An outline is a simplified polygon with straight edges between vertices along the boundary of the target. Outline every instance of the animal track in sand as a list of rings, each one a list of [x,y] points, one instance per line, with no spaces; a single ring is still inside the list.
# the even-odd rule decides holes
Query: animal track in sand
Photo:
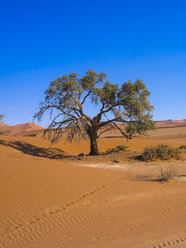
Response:
[[[95,188],[89,192],[82,194],[77,198],[73,201],[68,202],[62,205],[62,207],[57,209],[48,211],[47,213],[43,213],[41,216],[33,218],[33,219],[28,221],[24,223],[20,223],[14,226],[8,228],[3,231],[0,232],[1,235],[9,232],[13,232],[15,230],[17,231],[18,229],[23,228],[27,226],[31,225],[35,223],[37,223],[44,219],[45,217],[54,215],[60,212],[64,211],[71,206],[72,206],[77,203],[83,200],[87,197],[91,195],[93,195],[99,191],[104,189],[105,188],[115,184],[123,181],[125,179],[117,179],[119,180],[115,180],[107,184],[108,185],[103,184],[98,187]]]
[[[184,238],[182,238],[171,241],[169,241],[159,244],[148,247],[151,248],[156,248],[171,247],[169,248],[173,247],[172,248],[176,248],[175,246],[174,247],[171,245],[177,245],[182,244],[184,241],[185,243],[186,237]]]

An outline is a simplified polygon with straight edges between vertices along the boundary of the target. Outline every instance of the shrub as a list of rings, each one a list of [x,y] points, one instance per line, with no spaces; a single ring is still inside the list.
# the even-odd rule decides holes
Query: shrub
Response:
[[[157,157],[158,158],[162,160],[167,160],[171,158],[171,153],[173,152],[172,148],[168,145],[164,144],[159,144],[156,149]]]
[[[164,160],[168,160],[172,158],[179,159],[181,158],[181,152],[179,148],[174,148],[166,144],[160,144],[156,147],[149,147],[145,148],[143,153],[142,156],[142,157],[144,161],[152,161],[156,159]]]
[[[177,147],[178,148],[171,148],[171,155],[170,153],[171,158],[174,158],[178,160],[182,158],[182,154],[181,150]]]
[[[143,153],[142,156],[144,161],[152,161],[156,159],[157,159],[156,149],[153,147],[149,147],[145,148]]]
[[[160,171],[159,180],[162,182],[167,182],[174,177],[176,173],[176,169],[172,166],[171,166],[164,168],[160,167]]]
[[[180,145],[180,147],[178,148],[182,149],[186,149],[186,145]]]
[[[128,145],[124,144],[123,145],[119,145],[115,148],[118,149],[119,151],[123,150],[126,150],[128,147]]]
[[[124,144],[123,145],[119,145],[115,147],[107,149],[106,153],[109,153],[122,151],[126,150],[128,147],[128,145]]]
[[[85,154],[83,153],[79,153],[78,156],[81,157],[85,156]]]

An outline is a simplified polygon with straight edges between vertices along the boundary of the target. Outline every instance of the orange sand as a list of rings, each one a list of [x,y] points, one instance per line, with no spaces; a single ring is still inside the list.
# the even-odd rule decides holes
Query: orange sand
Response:
[[[177,248],[186,247],[186,161],[174,162],[169,162],[178,168],[178,176],[168,183],[161,183],[155,180],[159,172],[159,162],[153,164],[149,163],[135,162],[123,164],[111,165],[104,161],[100,164],[97,160],[86,163],[86,160],[79,161],[67,158],[57,160],[31,155],[25,149],[23,153],[20,149],[20,143],[14,143],[19,140],[23,144],[31,144],[31,148],[36,153],[35,147],[41,148],[48,148],[50,143],[39,136],[33,137],[0,137],[0,148],[0,248],[23,248],[39,247],[58,248],[136,248],[164,247]],[[139,137],[129,142],[130,149],[141,151],[146,145],[153,145],[163,142],[176,146],[186,143],[186,127],[161,129],[147,137]],[[82,141],[78,145],[75,141],[71,144],[65,143],[63,139],[59,144],[52,146],[61,150],[66,154],[76,154],[89,151],[88,142]],[[125,143],[125,139],[118,137],[113,138],[102,138],[98,144],[101,151],[119,144]],[[162,163],[162,166],[167,166],[167,163]]]

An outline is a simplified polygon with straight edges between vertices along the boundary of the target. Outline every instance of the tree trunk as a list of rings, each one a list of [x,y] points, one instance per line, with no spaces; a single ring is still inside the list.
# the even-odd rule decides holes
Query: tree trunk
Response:
[[[90,141],[90,151],[89,155],[98,155],[99,154],[97,144],[97,132],[93,131],[95,132],[91,132],[89,135]]]

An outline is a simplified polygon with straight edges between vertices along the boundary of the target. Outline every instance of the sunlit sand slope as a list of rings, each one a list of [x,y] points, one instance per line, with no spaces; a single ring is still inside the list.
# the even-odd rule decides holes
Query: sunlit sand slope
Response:
[[[99,139],[98,144],[99,150],[104,153],[108,148],[116,146],[120,144],[128,143],[130,149],[137,150],[143,150],[146,146],[155,145],[162,143],[166,143],[175,146],[186,145],[186,127],[173,127],[171,128],[165,128],[157,129],[156,131],[150,132],[148,136],[143,136],[137,137],[127,142],[125,138],[121,137],[121,135],[117,132],[109,132],[103,137]],[[9,147],[13,146],[17,146],[24,149],[32,145],[30,148],[32,151],[38,148],[54,148],[59,149],[63,152],[70,155],[76,155],[82,152],[89,153],[89,144],[87,141],[83,140],[79,142],[74,141],[70,143],[66,141],[65,136],[56,144],[51,145],[48,139],[44,139],[42,135],[43,131],[36,131],[34,132],[28,132],[20,136],[10,136],[6,137],[0,136],[0,144],[9,142]],[[15,143],[20,140],[22,144],[15,145]]]

